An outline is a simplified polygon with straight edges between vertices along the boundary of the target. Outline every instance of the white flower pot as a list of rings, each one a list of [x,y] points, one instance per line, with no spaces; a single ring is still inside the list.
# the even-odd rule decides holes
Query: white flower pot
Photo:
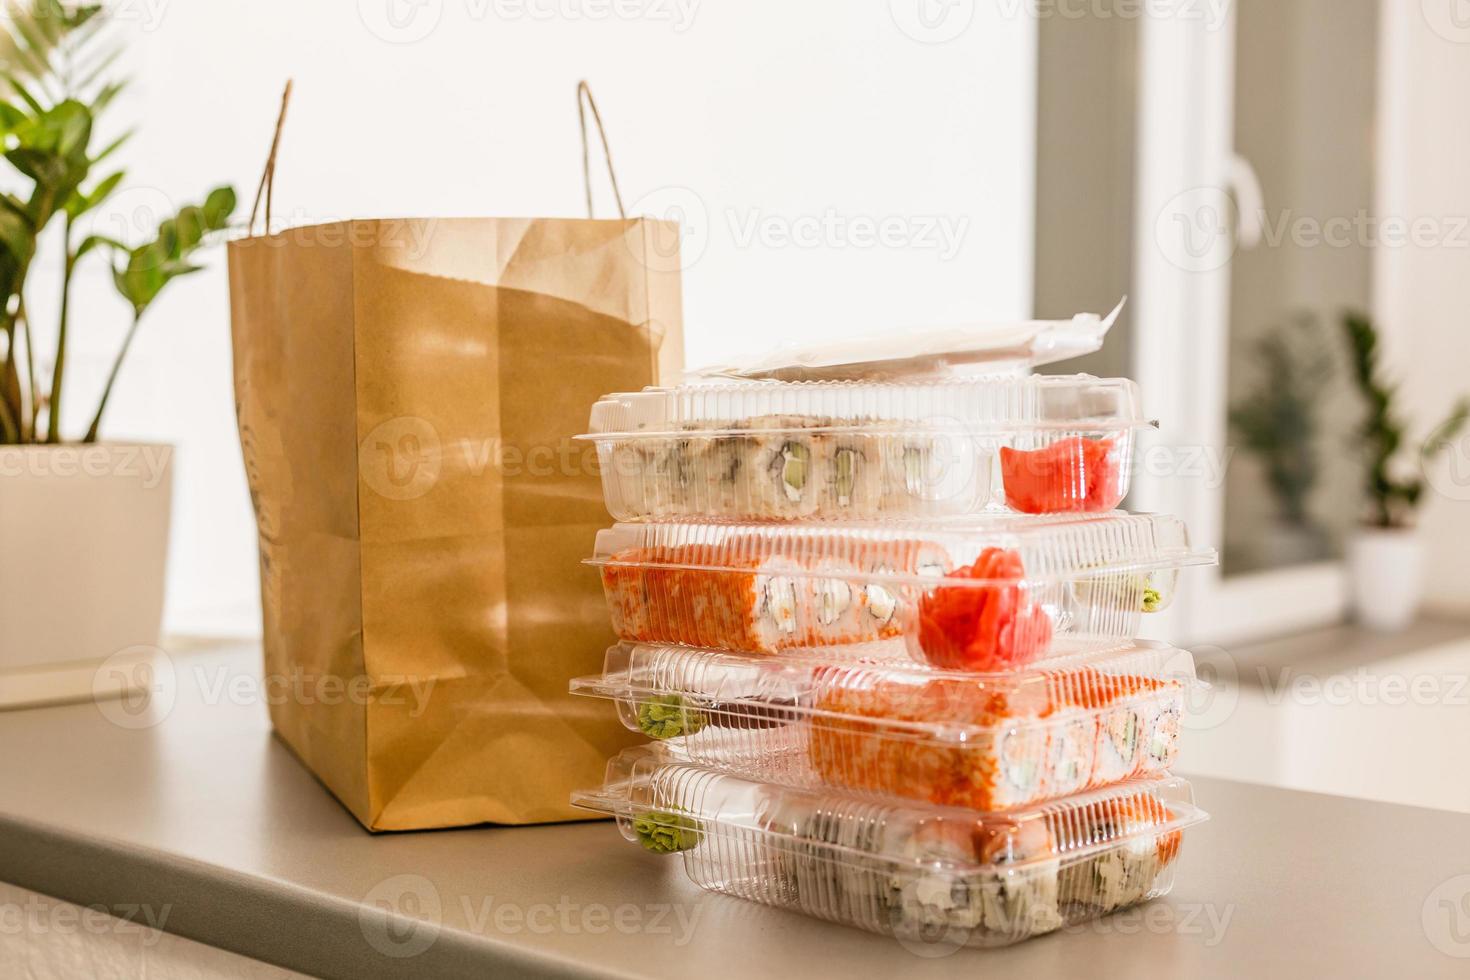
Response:
[[[1348,542],[1348,558],[1351,576],[1354,613],[1358,622],[1370,628],[1383,631],[1397,631],[1406,628],[1414,619],[1419,609],[1422,590],[1422,545],[1414,529],[1360,528]]]
[[[136,659],[137,649],[157,646],[162,619],[172,492],[172,446],[141,444],[106,444],[82,446],[0,446],[0,649],[0,708],[92,698],[97,666],[109,658]]]

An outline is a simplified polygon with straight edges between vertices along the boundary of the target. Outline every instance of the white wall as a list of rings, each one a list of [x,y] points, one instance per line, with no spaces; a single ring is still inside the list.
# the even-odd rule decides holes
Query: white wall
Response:
[[[795,337],[832,337],[856,329],[1026,315],[1031,294],[1035,25],[1018,6],[910,0],[454,0],[111,0],[136,71],[136,84],[113,112],[142,124],[125,155],[136,189],[120,197],[114,218],[142,226],[217,182],[234,182],[247,207],[267,149],[281,84],[294,75],[296,86],[278,172],[277,213],[293,223],[354,216],[492,214],[580,215],[583,204],[573,85],[590,78],[607,123],[624,196],[632,211],[690,212],[685,296],[690,364],[712,361]],[[104,434],[177,442],[179,484],[167,626],[179,632],[256,630],[254,531],[234,434],[223,255],[214,254],[210,270],[171,289],[139,337]],[[121,315],[99,264],[81,293],[67,425],[77,433],[122,328]],[[902,244],[872,244],[846,222],[886,219]],[[47,321],[56,287],[41,275],[33,288],[32,312]],[[821,246],[782,244],[781,234],[817,230]],[[765,222],[754,242],[741,238],[755,217]],[[604,185],[598,188],[603,217],[613,208]]]
[[[1380,161],[1379,215],[1420,223],[1427,230],[1422,242],[1376,250],[1376,312],[1396,375],[1401,379],[1404,408],[1416,438],[1424,438],[1460,395],[1470,393],[1470,117],[1463,111],[1470,88],[1470,20],[1465,20],[1461,0],[1423,0],[1422,4],[1384,0],[1381,79],[1382,120],[1377,142]],[[1462,436],[1452,456],[1432,471],[1421,523],[1430,554],[1425,582],[1427,602],[1441,609],[1470,610],[1470,580],[1465,573],[1465,546],[1470,540],[1470,437]]]

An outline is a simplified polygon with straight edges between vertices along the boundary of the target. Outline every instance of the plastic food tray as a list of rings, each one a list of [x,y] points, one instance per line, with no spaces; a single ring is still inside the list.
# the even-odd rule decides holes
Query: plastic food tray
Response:
[[[1088,518],[981,517],[961,523],[783,524],[662,523],[620,524],[598,533],[593,564],[600,566],[614,630],[621,639],[763,653],[788,649],[901,639],[914,659],[944,668],[987,669],[1024,664],[1044,655],[1057,635],[1123,640],[1135,637],[1143,615],[1169,605],[1181,566],[1213,562],[1214,552],[1191,548],[1182,522],[1167,516],[1119,514]]]
[[[962,809],[881,804],[844,794],[776,788],[631,750],[611,762],[603,788],[574,795],[576,805],[615,816],[624,836],[654,853],[681,853],[687,875],[703,888],[920,943],[955,947],[1004,945],[1123,909],[1169,892],[1184,829],[1207,818],[1194,805],[1190,785],[1180,778],[1145,780],[1016,813],[995,816]]]
[[[738,520],[924,518],[963,516],[992,506],[1027,513],[1107,512],[1117,507],[1129,489],[1135,429],[1151,424],[1140,414],[1137,385],[1125,379],[1038,376],[977,378],[919,382],[751,382],[689,385],[606,396],[593,406],[590,438],[596,442],[607,507],[617,521],[704,516]]]
[[[985,810],[1014,808],[1168,770],[1178,758],[1181,716],[1187,692],[1196,681],[1192,655],[1166,645],[1143,643],[1108,652],[1077,654],[1019,672],[980,674],[937,671],[899,661],[856,664],[813,656],[752,657],[713,651],[625,644],[610,648],[603,675],[573,680],[572,692],[615,700],[624,725],[658,740],[665,755],[766,781],[801,787],[821,786]]]

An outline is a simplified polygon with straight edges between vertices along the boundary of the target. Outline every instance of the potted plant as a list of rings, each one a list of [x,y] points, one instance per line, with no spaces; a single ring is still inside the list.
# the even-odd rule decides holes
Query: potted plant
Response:
[[[1351,312],[1344,315],[1343,326],[1351,354],[1353,378],[1366,404],[1366,414],[1358,432],[1365,469],[1365,489],[1368,506],[1364,522],[1350,541],[1348,550],[1355,612],[1360,623],[1381,630],[1400,630],[1411,622],[1419,608],[1422,547],[1413,522],[1425,488],[1422,476],[1408,476],[1395,460],[1406,441],[1407,428],[1395,405],[1396,389],[1383,377],[1377,331],[1368,316]],[[1470,417],[1470,402],[1462,398],[1448,417],[1436,430],[1437,438],[1423,445],[1420,464],[1425,464],[1449,446]]]
[[[0,34],[0,138],[15,193],[0,193],[0,527],[0,674],[0,704],[90,695],[90,672],[74,669],[79,662],[98,661],[131,647],[156,645],[161,621],[171,490],[171,447],[99,442],[109,400],[140,324],[169,282],[198,270],[195,257],[210,235],[223,230],[235,206],[235,192],[224,186],[162,220],[144,242],[128,244],[87,228],[125,178],[109,161],[128,134],[101,145],[94,126],[125,84],[108,74],[117,51],[106,39],[101,5],[64,5],[57,0],[34,0],[9,10]],[[125,311],[115,360],[81,432],[64,432],[63,403],[83,395],[66,387],[72,289],[79,276],[108,273]],[[49,258],[37,246],[49,229],[48,241],[59,240],[60,304],[55,324],[38,324],[29,313],[33,268]],[[40,675],[58,663],[74,666],[59,673],[89,681],[88,689],[63,691]]]
[[[1320,474],[1319,445],[1321,398],[1333,376],[1333,361],[1324,348],[1319,321],[1308,315],[1299,316],[1284,328],[1269,332],[1252,345],[1259,375],[1249,396],[1231,407],[1228,418],[1232,432],[1243,446],[1259,458],[1277,510],[1270,533],[1263,536],[1263,563],[1273,567],[1320,560],[1325,553],[1325,538],[1310,514],[1310,497]]]

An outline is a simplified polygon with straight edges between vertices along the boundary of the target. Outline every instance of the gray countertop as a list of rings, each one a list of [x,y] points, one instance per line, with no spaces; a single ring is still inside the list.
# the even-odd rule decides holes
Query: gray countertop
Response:
[[[167,693],[142,715],[121,704],[56,707],[0,714],[0,880],[85,905],[140,906],[173,933],[303,972],[327,977],[594,976],[953,976],[1005,970],[1011,976],[1131,975],[1181,978],[1258,976],[1465,977],[1470,970],[1470,819],[1462,815],[1201,779],[1196,794],[1214,820],[1187,833],[1173,894],[1146,906],[1001,951],[920,948],[701,891],[684,879],[679,860],[646,855],[605,823],[370,836],[272,736],[257,691],[258,651],[247,646],[177,653]]]

